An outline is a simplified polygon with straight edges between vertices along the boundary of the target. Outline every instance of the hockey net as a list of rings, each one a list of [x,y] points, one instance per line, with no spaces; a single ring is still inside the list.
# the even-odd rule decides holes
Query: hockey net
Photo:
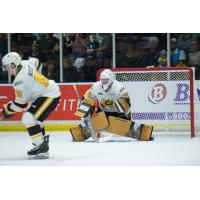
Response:
[[[178,67],[174,68],[119,68],[111,69],[114,73],[117,80],[124,83],[125,88],[128,90],[129,95],[131,99],[132,111],[132,119],[137,122],[141,123],[152,124],[155,126],[154,130],[165,131],[187,131],[191,133],[191,137],[194,137],[199,132],[200,128],[200,106],[199,99],[197,94],[197,90],[194,78],[194,72],[192,68],[187,67],[183,67],[179,68]],[[97,73],[97,80],[99,80],[100,74],[103,69],[99,69]]]

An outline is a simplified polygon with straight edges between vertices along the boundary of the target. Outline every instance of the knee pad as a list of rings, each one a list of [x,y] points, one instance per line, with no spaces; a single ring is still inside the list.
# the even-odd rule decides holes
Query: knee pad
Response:
[[[35,125],[38,124],[36,119],[34,118],[33,114],[32,114],[29,112],[24,112],[22,116],[22,121],[26,127],[30,127]]]

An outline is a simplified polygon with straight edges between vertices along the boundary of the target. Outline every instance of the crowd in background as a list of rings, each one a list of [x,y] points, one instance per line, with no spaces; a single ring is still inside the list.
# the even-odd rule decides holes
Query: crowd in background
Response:
[[[91,82],[96,81],[96,73],[99,68],[112,68],[112,34],[106,33],[63,33],[63,82]],[[125,34],[116,34],[116,68],[134,68],[151,66],[158,67],[167,67],[167,34],[158,33],[156,34],[151,33]],[[23,60],[32,57],[37,57],[43,64],[43,69],[42,73],[50,79],[60,82],[60,59],[59,34],[51,33],[32,34],[30,33],[19,34],[11,34],[11,51],[19,52]],[[171,34],[171,50],[170,55],[171,63],[171,67],[182,66],[190,66],[196,68],[195,78],[200,80],[200,34],[188,34]],[[4,55],[8,52],[7,34],[0,33],[0,61]],[[8,74],[0,69],[0,83],[8,83]]]

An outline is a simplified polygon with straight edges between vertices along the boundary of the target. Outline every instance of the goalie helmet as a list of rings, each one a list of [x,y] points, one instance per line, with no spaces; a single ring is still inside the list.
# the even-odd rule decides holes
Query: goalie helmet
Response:
[[[113,82],[115,78],[113,72],[111,70],[107,69],[105,69],[100,75],[100,82],[101,80],[103,90],[106,91],[109,89]]]
[[[8,66],[10,69],[15,70],[17,67],[18,66],[20,65],[22,60],[19,54],[15,52],[11,52],[7,54],[2,58],[2,70],[4,71],[6,70],[6,66]],[[16,65],[15,66],[15,68],[13,68],[12,64]]]

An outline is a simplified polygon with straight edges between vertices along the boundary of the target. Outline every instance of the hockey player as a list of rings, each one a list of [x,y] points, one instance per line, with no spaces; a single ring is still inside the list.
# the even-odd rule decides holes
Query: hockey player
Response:
[[[49,136],[45,135],[45,131],[43,126],[43,122],[56,107],[59,101],[60,95],[60,89],[54,81],[48,79],[37,71],[36,69],[38,65],[33,65],[33,60],[22,60],[18,53],[14,52],[10,52],[3,57],[2,62],[2,66],[3,70],[7,70],[9,74],[14,76],[13,87],[15,91],[15,99],[7,104],[3,109],[2,114],[2,119],[7,119],[13,116],[17,112],[23,112],[22,119],[23,122],[26,127],[29,134],[33,141],[34,148],[27,152],[29,158],[33,159],[48,158],[49,156]],[[28,103],[29,107],[27,108]]]
[[[81,124],[77,127],[71,129],[71,133],[74,141],[82,141],[88,138],[92,135],[94,140],[98,141],[97,134],[100,131],[105,130],[112,133],[137,139],[147,141],[152,139],[153,126],[142,124],[138,124],[131,120],[131,108],[130,99],[128,93],[121,82],[116,81],[112,71],[106,68],[100,75],[100,81],[96,82],[85,94],[81,104],[75,114],[76,115],[82,118]],[[95,108],[95,104],[96,100],[98,103],[98,109],[96,114],[91,115]]]

